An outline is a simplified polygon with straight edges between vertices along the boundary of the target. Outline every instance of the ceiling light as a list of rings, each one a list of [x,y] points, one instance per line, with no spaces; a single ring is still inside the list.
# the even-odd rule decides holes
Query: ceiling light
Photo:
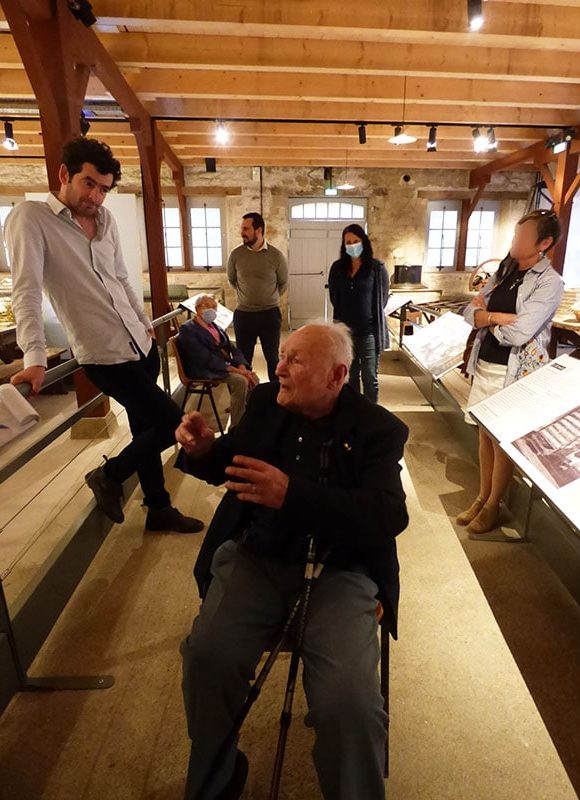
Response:
[[[484,21],[482,10],[482,0],[468,0],[467,4],[468,8],[468,18],[470,31],[474,32],[478,31],[483,27]]]
[[[426,146],[426,150],[429,152],[433,152],[437,150],[437,126],[432,125],[429,130],[429,135],[428,140]]]
[[[13,130],[13,126],[11,122],[5,121],[4,124],[4,129],[5,135],[2,144],[3,148],[9,151],[15,151],[19,149],[19,147],[14,137]]]
[[[394,135],[389,138],[389,142],[393,144],[398,145],[410,144],[416,142],[417,138],[409,134],[407,134],[402,126],[396,126],[395,128]]]
[[[472,133],[473,139],[473,148],[476,153],[484,153],[488,151],[489,144],[488,137],[482,134],[481,133],[478,127],[474,128]]]
[[[86,137],[86,136],[90,129],[90,123],[86,117],[84,111],[81,111],[80,120],[80,129],[82,137]]]
[[[332,167],[326,167],[323,172],[324,180],[324,191],[325,195],[330,196],[336,196],[338,193],[338,189],[333,184],[333,171]]]
[[[215,130],[215,140],[218,145],[225,145],[229,142],[230,138],[230,134],[228,130],[222,123],[218,123],[218,124]]]
[[[345,177],[344,182],[336,187],[338,189],[342,191],[347,191],[351,190],[355,188],[355,186],[349,182],[348,177],[348,148],[345,152]]]

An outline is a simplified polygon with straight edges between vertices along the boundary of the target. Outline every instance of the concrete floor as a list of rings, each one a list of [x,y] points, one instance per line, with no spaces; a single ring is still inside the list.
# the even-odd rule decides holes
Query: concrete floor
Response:
[[[402,587],[400,638],[392,647],[391,692],[391,775],[387,784],[389,800],[573,800],[580,786],[580,611],[532,546],[469,541],[452,520],[475,492],[478,471],[396,361],[383,360],[380,399],[412,428],[403,471],[412,524],[399,539]],[[139,492],[128,502],[125,525],[113,528],[35,662],[31,674],[113,674],[115,687],[101,692],[18,695],[0,719],[0,799],[7,800],[177,800],[182,797],[188,746],[181,701],[178,647],[199,604],[191,574],[201,538],[144,534]],[[281,656],[244,730],[241,745],[250,758],[251,771],[244,799],[264,800],[268,795],[273,746],[289,657]],[[320,795],[310,757],[312,731],[303,725],[304,697],[299,691],[289,740],[281,800],[316,800]],[[209,521],[222,493],[168,468],[167,474],[177,506]]]

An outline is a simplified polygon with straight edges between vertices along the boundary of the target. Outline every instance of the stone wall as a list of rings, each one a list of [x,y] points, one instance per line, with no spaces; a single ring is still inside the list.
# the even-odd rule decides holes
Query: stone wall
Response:
[[[349,179],[357,189],[342,194],[368,199],[368,229],[377,257],[384,260],[391,274],[395,263],[394,250],[400,263],[423,263],[427,217],[428,200],[418,196],[419,190],[467,189],[469,175],[467,171],[437,169],[431,170],[408,170],[412,180],[407,184],[401,181],[404,169],[349,169]],[[220,167],[218,161],[218,173],[208,173],[201,167],[186,168],[186,185],[201,187],[241,187],[241,194],[225,196],[224,200],[226,215],[226,251],[240,244],[239,229],[242,213],[261,210],[266,220],[268,239],[284,252],[288,251],[289,228],[288,199],[295,197],[323,196],[323,171],[322,167],[310,168],[271,167],[262,169],[262,198],[260,194],[259,170],[251,167]],[[509,247],[514,224],[525,209],[525,201],[503,201],[500,205],[495,251],[497,256],[503,256]],[[0,185],[22,185],[47,184],[44,166],[0,166]],[[185,282],[195,287],[220,286],[224,288],[227,303],[231,305],[236,300],[221,270],[215,270],[208,274],[170,272],[170,282]],[[527,191],[532,184],[532,172],[507,172],[494,174],[489,189]],[[424,270],[424,282],[434,288],[443,288],[445,293],[457,294],[464,290],[467,275],[455,273],[429,273]],[[140,186],[140,172],[136,166],[124,169],[123,183]],[[170,194],[173,186],[169,170],[164,169],[161,182]],[[344,171],[335,168],[335,181],[339,183]]]

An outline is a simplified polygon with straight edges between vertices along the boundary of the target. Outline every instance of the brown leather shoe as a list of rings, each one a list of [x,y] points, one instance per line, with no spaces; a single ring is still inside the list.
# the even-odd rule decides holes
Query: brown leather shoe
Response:
[[[485,499],[478,497],[467,510],[460,513],[456,518],[456,523],[461,526],[466,526],[479,514],[485,503]]]
[[[499,508],[492,508],[484,505],[479,513],[467,527],[467,531],[471,534],[485,534],[497,528],[499,517]]]

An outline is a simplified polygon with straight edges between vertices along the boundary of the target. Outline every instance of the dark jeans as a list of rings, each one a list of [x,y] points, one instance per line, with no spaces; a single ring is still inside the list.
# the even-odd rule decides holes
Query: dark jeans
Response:
[[[374,334],[367,335],[353,335],[353,342],[354,356],[350,371],[349,382],[357,391],[360,391],[360,380],[362,376],[363,393],[366,398],[375,403],[378,403],[378,364],[379,354]]]
[[[281,315],[279,307],[266,310],[252,312],[235,309],[233,322],[237,345],[250,365],[252,364],[256,342],[259,337],[267,365],[269,380],[276,380],[275,371],[278,362],[281,324]]]
[[[83,366],[89,378],[102,392],[112,397],[126,409],[130,427],[133,436],[132,440],[119,455],[108,460],[105,469],[106,474],[112,479],[123,482],[137,471],[144,496],[144,504],[150,508],[162,508],[170,504],[170,497],[165,488],[161,452],[175,443],[175,431],[180,423],[182,414],[179,407],[156,383],[160,368],[160,361],[157,347],[154,341],[147,356],[141,355],[141,360],[112,365],[87,364]]]

